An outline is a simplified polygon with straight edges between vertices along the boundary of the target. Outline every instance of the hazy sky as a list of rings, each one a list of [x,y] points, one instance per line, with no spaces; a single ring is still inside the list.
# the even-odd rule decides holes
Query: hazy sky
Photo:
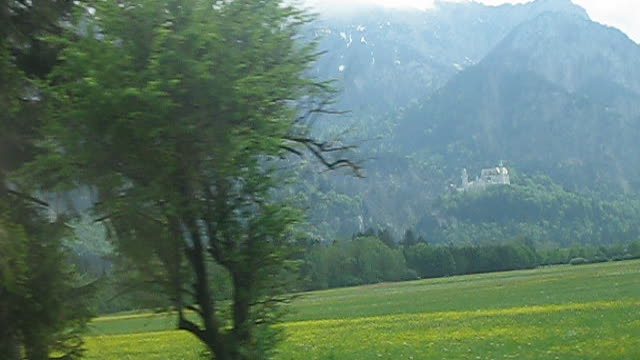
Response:
[[[637,43],[640,43],[640,0],[571,0],[586,9],[589,15],[594,21],[616,27],[624,32]],[[332,6],[340,6],[345,4],[362,3],[373,3],[391,7],[414,7],[423,9],[428,8],[433,6],[433,0],[309,0],[307,1],[318,3],[331,3]],[[530,0],[475,0],[490,5],[498,5],[506,3],[524,3],[532,1]],[[465,0],[455,0],[458,1],[467,1]]]

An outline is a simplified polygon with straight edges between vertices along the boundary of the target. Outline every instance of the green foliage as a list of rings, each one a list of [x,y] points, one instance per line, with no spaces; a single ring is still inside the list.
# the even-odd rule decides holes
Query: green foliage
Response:
[[[537,256],[535,249],[529,248],[516,242],[515,243],[505,244],[455,247],[451,249],[453,256],[456,261],[456,274],[483,273],[488,272],[535,268],[538,264]]]
[[[33,197],[34,189],[26,187],[15,175],[16,171],[35,156],[37,142],[41,140],[40,126],[46,112],[46,98],[40,88],[40,82],[45,78],[56,61],[59,48],[45,42],[42,38],[61,32],[61,27],[75,2],[65,1],[22,1],[8,0],[0,3],[0,324],[0,358],[12,360],[24,357],[30,360],[49,359],[53,354],[64,355],[70,359],[78,358],[82,352],[81,333],[89,316],[87,304],[92,288],[81,283],[71,268],[63,238],[68,236],[62,218],[53,223],[43,207],[43,202]]]
[[[628,252],[632,257],[636,258],[640,258],[640,240],[636,240],[636,241],[630,244],[628,248]]]
[[[334,147],[308,137],[307,115],[320,111],[331,101],[329,85],[306,77],[310,63],[318,57],[314,43],[302,43],[299,29],[312,18],[282,1],[241,0],[212,2],[204,0],[134,0],[115,2],[97,2],[90,13],[81,9],[73,26],[83,31],[68,33],[51,41],[64,47],[58,65],[49,78],[48,95],[52,97],[51,116],[43,130],[48,140],[42,143],[42,153],[24,172],[24,176],[52,188],[72,189],[82,184],[91,188],[100,200],[91,210],[105,221],[116,250],[147,290],[162,295],[178,315],[178,326],[196,336],[218,360],[267,358],[276,336],[269,327],[280,318],[279,304],[287,301],[285,280],[282,273],[287,264],[294,226],[302,217],[287,199],[275,196],[277,187],[287,181],[287,174],[279,169],[292,164],[283,159],[287,153],[309,150],[329,168],[344,165],[322,155]],[[200,319],[193,321],[184,314],[194,308]]]
[[[415,270],[419,277],[426,278],[448,276],[452,275],[456,273],[456,263],[450,249],[445,247],[440,246],[432,247],[425,243],[421,243],[408,247],[404,247],[404,254],[407,260],[407,264],[411,269]]]
[[[308,242],[302,252],[296,256],[305,262],[300,272],[303,279],[303,289],[321,289],[410,279],[416,276],[420,278],[429,278],[468,274],[530,269],[543,265],[572,264],[584,258],[585,263],[594,263],[637,258],[639,242],[634,242],[627,246],[617,245],[595,247],[576,245],[568,248],[550,247],[536,247],[531,238],[519,237],[503,243],[496,242],[471,245],[431,245],[423,241],[413,245],[399,248],[391,248],[378,237],[372,228],[350,240],[337,240],[330,244],[315,242]]]
[[[0,333],[0,352],[12,359],[11,348],[23,348],[28,359],[48,359],[50,354],[57,353],[65,354],[69,359],[78,358],[82,353],[82,335],[85,325],[91,314],[88,310],[88,298],[93,289],[89,286],[79,286],[78,280],[71,268],[67,253],[61,243],[67,230],[62,222],[49,223],[35,210],[21,200],[4,199],[0,205],[0,318],[5,325]]]
[[[426,233],[431,242],[446,244],[478,244],[496,242],[503,242],[518,236],[525,236],[538,246],[569,247],[575,244],[586,245],[610,245],[621,242],[628,243],[640,237],[640,224],[636,219],[640,218],[640,201],[632,197],[613,199],[603,199],[596,195],[571,192],[556,184],[547,177],[540,176],[532,178],[522,177],[510,186],[499,186],[491,187],[483,191],[447,194],[439,198],[434,207],[434,215],[426,216],[418,226],[418,230]],[[446,221],[437,222],[435,218]]]
[[[399,245],[398,244],[394,238],[389,228],[385,228],[384,230],[379,230],[377,236],[380,241],[390,248],[395,248]]]
[[[307,279],[307,289],[319,289],[375,283],[386,281],[396,281],[412,279],[416,277],[408,268],[401,250],[391,248],[376,237],[368,236],[359,236],[352,240],[336,241],[329,245],[316,245],[305,258],[307,265],[302,275]]]
[[[470,246],[431,246],[425,243],[421,243],[413,246],[404,248],[404,254],[411,269],[415,270],[420,277],[426,278],[465,274],[480,273],[535,268],[538,264],[538,255],[535,249],[528,247],[518,240],[505,244]]]

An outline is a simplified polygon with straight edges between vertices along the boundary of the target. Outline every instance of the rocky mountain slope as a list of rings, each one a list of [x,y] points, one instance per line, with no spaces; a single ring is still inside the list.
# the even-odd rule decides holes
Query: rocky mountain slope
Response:
[[[347,10],[325,9],[320,18],[312,27],[313,34],[321,39],[320,50],[326,52],[317,65],[315,72],[320,77],[337,79],[342,89],[340,104],[357,113],[387,111],[423,98],[441,87],[457,73],[479,62],[516,27],[545,13],[552,12],[588,19],[585,10],[572,4],[569,0],[540,0],[523,5],[506,5],[491,7],[476,3],[437,2],[434,9],[423,11],[389,9],[374,7]]]

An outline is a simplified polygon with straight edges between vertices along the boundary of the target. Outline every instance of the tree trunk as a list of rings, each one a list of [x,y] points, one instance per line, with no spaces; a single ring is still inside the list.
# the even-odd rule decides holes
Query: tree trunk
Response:
[[[195,275],[195,280],[192,286],[195,294],[195,299],[200,310],[200,317],[202,321],[202,329],[193,324],[180,327],[189,331],[195,335],[205,344],[215,360],[234,360],[229,350],[234,347],[223,337],[215,314],[216,308],[211,293],[206,263],[204,247],[195,222],[189,222],[189,229],[191,238],[193,243],[192,247],[186,249],[186,255],[191,265]]]
[[[7,327],[6,331],[3,331],[3,334],[0,334],[0,358],[10,360],[21,360],[20,344],[16,335]]]
[[[249,360],[251,356],[252,335],[250,319],[250,304],[251,300],[249,295],[250,287],[249,280],[242,271],[233,274],[233,283],[234,287],[233,300],[233,329],[231,333],[234,338],[235,344],[234,360]]]
[[[26,357],[27,360],[49,360],[49,350],[45,340],[36,334],[32,335],[34,334],[25,336],[25,341],[24,341]]]

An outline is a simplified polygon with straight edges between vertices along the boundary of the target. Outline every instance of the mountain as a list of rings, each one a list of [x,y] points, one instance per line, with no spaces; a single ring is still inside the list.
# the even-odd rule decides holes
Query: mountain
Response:
[[[364,227],[388,227],[400,232],[415,225],[434,210],[434,201],[459,181],[460,170],[467,167],[472,175],[504,159],[510,168],[524,174],[544,174],[571,191],[598,192],[603,198],[624,192],[631,197],[640,190],[640,149],[636,144],[640,134],[640,47],[620,31],[591,21],[584,9],[567,0],[538,0],[526,4],[491,7],[471,2],[459,3],[437,2],[435,9],[414,12],[375,8],[325,16],[313,25],[314,36],[321,36],[321,49],[327,52],[312,71],[320,78],[336,78],[343,89],[337,107],[351,110],[350,115],[317,131],[328,131],[347,126],[366,156],[367,179],[333,178],[321,174],[305,184],[318,200],[326,190],[333,194],[324,212],[311,215],[312,223],[324,224],[324,235],[348,234]]]
[[[407,153],[440,153],[446,148],[449,163],[461,168],[464,164],[485,163],[503,158],[524,171],[541,172],[558,177],[564,185],[580,188],[614,185],[623,190],[638,189],[640,150],[636,145],[640,134],[640,47],[618,31],[592,22],[586,19],[558,13],[546,13],[517,27],[478,64],[462,72],[426,101],[410,111],[397,127],[396,139]]]
[[[344,12],[334,9],[328,10],[311,26],[314,36],[321,39],[320,50],[326,52],[313,71],[319,77],[337,79],[342,89],[339,106],[361,114],[366,113],[393,112],[398,108],[429,95],[462,70],[479,62],[518,25],[544,13],[553,12],[589,19],[586,11],[567,0],[539,0],[525,5],[504,5],[496,7],[485,6],[479,3],[460,3],[437,1],[434,9],[423,11],[398,10],[375,7],[363,7]]]
[[[490,67],[517,71],[530,70],[572,92],[576,92],[593,85],[592,80],[615,83],[637,94],[640,94],[640,47],[619,30],[596,23],[582,17],[572,16],[562,13],[548,12],[518,26],[486,56],[483,62]]]

